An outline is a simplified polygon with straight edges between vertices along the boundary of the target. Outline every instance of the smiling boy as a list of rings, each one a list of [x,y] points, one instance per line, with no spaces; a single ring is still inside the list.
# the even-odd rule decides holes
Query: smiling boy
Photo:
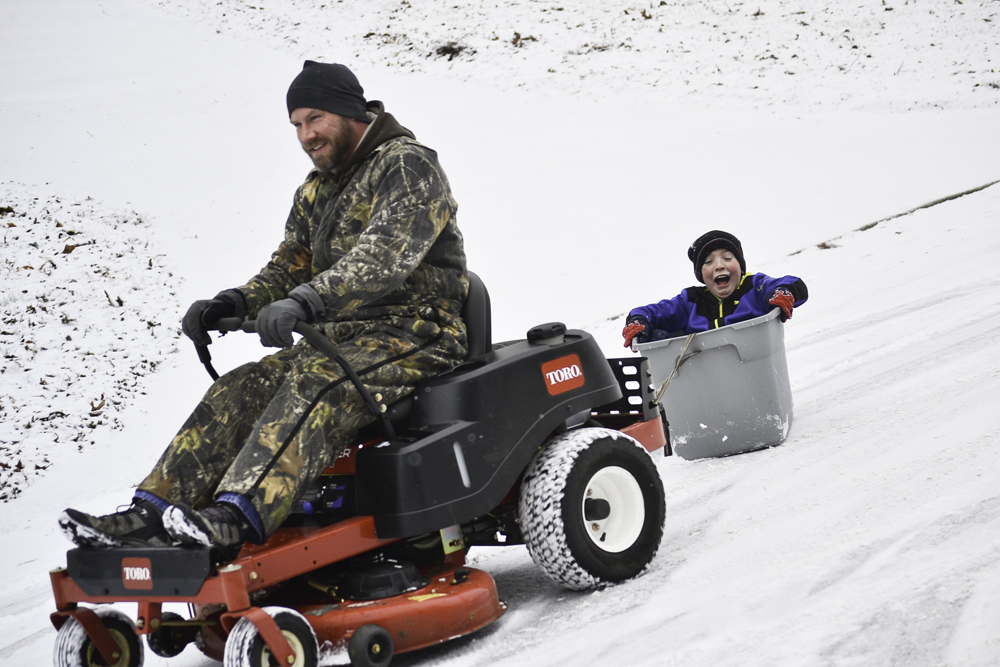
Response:
[[[688,258],[692,261],[696,278],[705,285],[686,288],[676,297],[630,310],[622,334],[627,348],[634,341],[640,343],[709,330],[764,315],[776,307],[780,307],[782,322],[791,317],[793,309],[807,301],[808,291],[804,282],[796,276],[773,278],[761,273],[747,273],[742,247],[738,238],[724,231],[713,230],[697,238],[688,249]]]

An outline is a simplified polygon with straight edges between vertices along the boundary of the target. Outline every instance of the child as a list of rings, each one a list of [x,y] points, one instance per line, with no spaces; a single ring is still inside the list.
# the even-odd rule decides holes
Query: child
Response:
[[[806,301],[809,296],[805,283],[794,275],[775,279],[761,273],[746,273],[746,266],[740,241],[735,236],[723,231],[713,230],[696,239],[688,249],[688,257],[693,262],[695,275],[705,285],[686,288],[678,296],[631,310],[622,333],[627,348],[634,341],[641,343],[709,330],[767,314],[774,307],[780,307],[782,323],[791,317],[793,309]]]

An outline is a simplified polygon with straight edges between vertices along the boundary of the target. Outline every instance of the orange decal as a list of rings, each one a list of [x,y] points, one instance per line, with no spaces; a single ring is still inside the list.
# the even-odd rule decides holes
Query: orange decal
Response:
[[[547,390],[550,395],[557,395],[583,386],[585,382],[583,371],[579,358],[575,353],[542,364],[541,370],[545,381]]]
[[[122,564],[122,576],[123,584],[126,589],[139,590],[152,590],[153,586],[152,571],[151,562],[149,558],[123,558],[121,562]]]

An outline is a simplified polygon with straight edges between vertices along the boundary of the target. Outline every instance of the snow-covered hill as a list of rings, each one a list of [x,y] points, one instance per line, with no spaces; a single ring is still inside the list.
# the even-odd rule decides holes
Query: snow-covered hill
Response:
[[[654,0],[619,2],[596,0],[517,0],[513,2],[364,0],[313,1],[269,0],[252,5],[242,1],[146,0],[172,13],[212,27],[219,33],[262,42],[303,57],[326,56],[406,75],[433,75],[468,83],[488,82],[504,90],[585,98],[677,99],[700,106],[727,105],[754,108],[834,106],[853,109],[994,108],[999,100],[1000,75],[996,71],[1000,34],[996,28],[996,5],[989,2],[928,2],[924,0],[857,3],[849,7],[813,0],[784,0],[708,2]]]
[[[65,505],[109,511],[129,495],[209,382],[176,324],[185,305],[248,278],[278,242],[292,192],[308,168],[285,118],[284,90],[306,57],[347,62],[369,92],[440,154],[458,199],[471,264],[492,290],[496,339],[521,337],[529,326],[554,319],[594,332],[609,356],[620,355],[621,316],[631,307],[675,293],[693,281],[685,246],[705,229],[724,228],[742,238],[751,270],[802,275],[812,296],[785,329],[796,416],[788,441],[779,448],[717,461],[660,460],[668,496],[667,528],[659,558],[646,576],[610,590],[581,594],[559,591],[545,580],[522,548],[473,552],[476,563],[494,575],[510,610],[498,625],[476,636],[398,660],[398,664],[847,665],[1000,665],[1000,386],[1000,279],[991,264],[1000,249],[1000,184],[899,217],[890,216],[1000,179],[1000,2],[906,0],[835,6],[811,1],[610,3],[275,0],[205,3],[188,0],[5,0],[0,7],[0,309],[0,496],[0,562],[7,574],[0,585],[0,663],[17,667],[47,663],[53,640],[47,570],[61,564],[67,544],[53,521]],[[261,354],[251,341],[230,337],[212,348],[220,369]],[[192,647],[173,661],[147,655],[147,665],[213,665]]]
[[[57,461],[94,444],[106,431],[124,428],[120,415],[144,389],[145,376],[155,370],[169,352],[177,352],[176,302],[170,274],[162,266],[162,257],[149,247],[149,223],[134,211],[114,211],[90,201],[64,201],[53,195],[38,197],[38,189],[7,181],[2,187],[4,201],[0,212],[4,253],[0,276],[5,289],[0,300],[2,373],[5,386],[13,389],[0,395],[0,500],[9,501]],[[163,322],[164,309],[171,319]]]

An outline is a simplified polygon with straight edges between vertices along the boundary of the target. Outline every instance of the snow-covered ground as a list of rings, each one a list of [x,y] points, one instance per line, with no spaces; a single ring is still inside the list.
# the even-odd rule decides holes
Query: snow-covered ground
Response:
[[[53,195],[39,197],[36,189],[8,182],[3,185],[4,205],[0,213],[4,238],[2,316],[0,333],[5,391],[0,398],[0,501],[15,499],[23,488],[64,456],[92,445],[108,429],[123,429],[121,415],[137,393],[144,394],[145,376],[156,369],[168,352],[177,352],[176,298],[169,271],[163,267],[163,259],[149,243],[149,223],[134,211],[116,211],[89,201],[64,201]],[[162,321],[165,309],[170,320]]]
[[[497,625],[473,637],[398,659],[398,664],[847,665],[1000,665],[1000,277],[1000,185],[891,217],[1000,179],[1000,2],[893,0],[839,6],[810,0],[448,3],[425,0],[221,0],[5,0],[0,6],[0,517],[0,664],[18,666],[46,664],[54,637],[47,574],[68,547],[54,520],[65,505],[105,512],[124,502],[210,381],[177,326],[186,304],[245,280],[277,244],[292,192],[307,170],[284,111],[284,91],[305,58],[346,62],[368,91],[440,154],[457,196],[470,262],[492,290],[495,340],[520,337],[529,326],[554,319],[595,333],[609,356],[619,356],[622,317],[630,307],[668,296],[693,282],[685,246],[707,228],[725,228],[742,238],[751,270],[801,275],[812,297],[785,328],[796,419],[786,444],[763,452],[710,461],[660,460],[669,509],[661,553],[645,577],[593,594],[568,593],[549,585],[522,548],[474,551],[475,563],[493,574],[510,609]],[[261,352],[252,340],[230,337],[212,347],[218,368],[228,368]],[[191,647],[170,661],[149,654],[147,665],[213,665]]]

